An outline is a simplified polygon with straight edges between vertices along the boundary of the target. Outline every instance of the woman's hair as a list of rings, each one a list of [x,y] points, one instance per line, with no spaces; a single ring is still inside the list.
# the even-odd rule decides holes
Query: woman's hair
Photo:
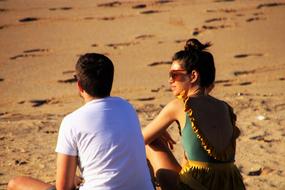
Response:
[[[194,69],[195,70],[199,73],[200,77],[200,86],[203,87],[208,87],[214,83],[215,79],[215,70],[214,59],[211,53],[205,50],[212,45],[211,44],[210,42],[203,44],[199,41],[198,40],[193,38],[188,40],[187,41],[183,50],[176,52],[172,59],[172,61],[179,61],[181,62],[183,67],[186,69],[187,73],[191,73]]]

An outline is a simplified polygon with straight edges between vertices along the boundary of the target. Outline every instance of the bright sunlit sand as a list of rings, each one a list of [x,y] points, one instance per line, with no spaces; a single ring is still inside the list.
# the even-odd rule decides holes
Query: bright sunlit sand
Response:
[[[164,1],[150,0],[137,1],[133,0],[110,1],[98,0],[73,1],[63,0],[57,2],[50,0],[41,1],[37,0],[22,1],[18,0],[0,0],[0,137],[0,189],[5,189],[10,178],[19,175],[28,175],[53,183],[55,179],[56,155],[54,151],[59,125],[63,116],[71,112],[83,104],[76,90],[76,84],[73,78],[75,62],[82,53],[95,52],[103,53],[112,59],[115,66],[115,78],[112,95],[123,97],[131,102],[137,110],[142,126],[147,125],[157,114],[166,103],[173,98],[168,85],[168,72],[172,55],[183,47],[186,40],[190,38],[197,38],[202,42],[212,41],[213,45],[210,49],[215,58],[217,72],[216,83],[212,95],[225,100],[233,106],[238,118],[238,126],[241,130],[241,135],[237,142],[236,163],[241,172],[248,190],[269,189],[277,190],[285,189],[285,78],[285,24],[285,1],[257,0],[216,1],[212,0],[199,1],[191,0]],[[175,124],[169,129],[179,145],[180,139]],[[173,151],[179,160],[183,154],[178,144]]]

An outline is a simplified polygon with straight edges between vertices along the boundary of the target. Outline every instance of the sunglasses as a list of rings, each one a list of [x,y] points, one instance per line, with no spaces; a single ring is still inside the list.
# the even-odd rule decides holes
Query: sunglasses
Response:
[[[179,77],[187,75],[187,71],[183,69],[179,69],[181,70],[171,70],[169,73],[169,78],[171,78],[173,80],[181,80],[181,78]]]

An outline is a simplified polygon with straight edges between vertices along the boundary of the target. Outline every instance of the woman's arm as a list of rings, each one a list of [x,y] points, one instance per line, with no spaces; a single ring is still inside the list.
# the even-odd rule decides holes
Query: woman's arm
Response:
[[[59,153],[57,155],[57,166],[56,185],[56,189],[59,190],[71,190],[75,189],[74,181],[76,172],[77,162],[77,157],[75,156],[71,156]]]
[[[150,143],[155,139],[162,134],[162,132],[166,130],[170,125],[173,122],[178,118],[177,116],[179,112],[180,106],[181,106],[179,100],[175,99],[167,104],[161,111],[157,117],[148,125],[144,128],[143,128],[142,132],[144,137],[145,144],[149,144]]]

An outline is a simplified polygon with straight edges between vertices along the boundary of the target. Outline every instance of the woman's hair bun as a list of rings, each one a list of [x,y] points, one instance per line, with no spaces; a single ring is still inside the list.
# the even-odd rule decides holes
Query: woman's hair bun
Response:
[[[198,40],[194,38],[192,38],[188,40],[187,41],[184,47],[185,51],[191,51],[189,52],[196,51],[202,51],[206,49],[212,45],[210,42],[208,42],[204,44],[203,44]]]

